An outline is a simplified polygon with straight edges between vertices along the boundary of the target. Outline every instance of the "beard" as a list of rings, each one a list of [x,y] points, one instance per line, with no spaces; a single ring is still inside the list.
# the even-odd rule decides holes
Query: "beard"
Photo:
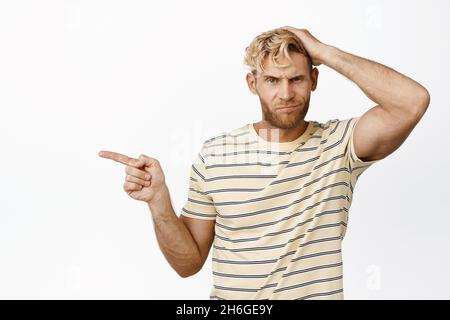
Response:
[[[268,104],[260,98],[263,114],[263,119],[268,122],[271,126],[282,129],[290,129],[295,128],[301,126],[308,111],[309,107],[310,99],[309,95],[304,105],[297,110],[289,113],[279,113],[275,110],[271,110]],[[289,103],[290,106],[294,103]]]

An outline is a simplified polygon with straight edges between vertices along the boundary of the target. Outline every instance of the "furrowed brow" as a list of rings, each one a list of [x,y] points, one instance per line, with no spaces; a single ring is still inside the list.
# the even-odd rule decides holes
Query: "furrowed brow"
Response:
[[[267,75],[263,75],[264,79],[272,78],[275,79],[279,79],[279,78],[273,75],[265,74]],[[295,75],[295,76],[289,79],[290,80],[297,78],[304,78],[305,76],[306,75],[298,74],[300,75]]]

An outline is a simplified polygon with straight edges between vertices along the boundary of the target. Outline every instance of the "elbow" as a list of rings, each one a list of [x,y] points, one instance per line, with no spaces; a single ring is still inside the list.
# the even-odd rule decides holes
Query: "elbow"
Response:
[[[184,273],[178,272],[178,275],[182,278],[187,278],[194,275],[196,273]]]
[[[192,276],[199,272],[201,268],[191,268],[193,269],[183,270],[176,270],[177,274],[182,278],[187,278]]]
[[[422,107],[423,108],[426,110],[428,107],[430,103],[431,99],[429,91],[427,89],[423,88],[423,90],[420,101],[421,101]]]
[[[203,265],[204,264],[199,261],[195,263],[190,264],[192,265],[181,267],[175,268],[175,270],[179,276],[183,278],[187,278],[194,275],[200,271]]]
[[[423,117],[423,116],[427,110],[430,104],[431,98],[429,93],[428,90],[422,87],[422,90],[418,93],[418,97],[416,99],[416,107],[414,108],[415,112],[414,113],[415,117],[419,119]]]

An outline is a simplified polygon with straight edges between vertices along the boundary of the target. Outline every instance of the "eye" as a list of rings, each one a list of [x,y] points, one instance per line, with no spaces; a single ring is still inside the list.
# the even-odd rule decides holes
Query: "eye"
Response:
[[[277,79],[273,78],[267,78],[266,81],[270,83],[273,83],[277,81]]]

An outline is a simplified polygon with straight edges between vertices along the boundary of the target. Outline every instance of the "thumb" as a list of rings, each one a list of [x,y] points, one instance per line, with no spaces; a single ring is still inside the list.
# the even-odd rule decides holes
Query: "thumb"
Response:
[[[155,159],[148,156],[144,154],[141,154],[139,157],[138,163],[142,165],[141,166],[149,167],[154,165],[157,164],[158,161]]]
[[[138,159],[131,158],[130,162],[127,164],[136,168],[139,168],[143,166],[144,165],[142,161]]]

